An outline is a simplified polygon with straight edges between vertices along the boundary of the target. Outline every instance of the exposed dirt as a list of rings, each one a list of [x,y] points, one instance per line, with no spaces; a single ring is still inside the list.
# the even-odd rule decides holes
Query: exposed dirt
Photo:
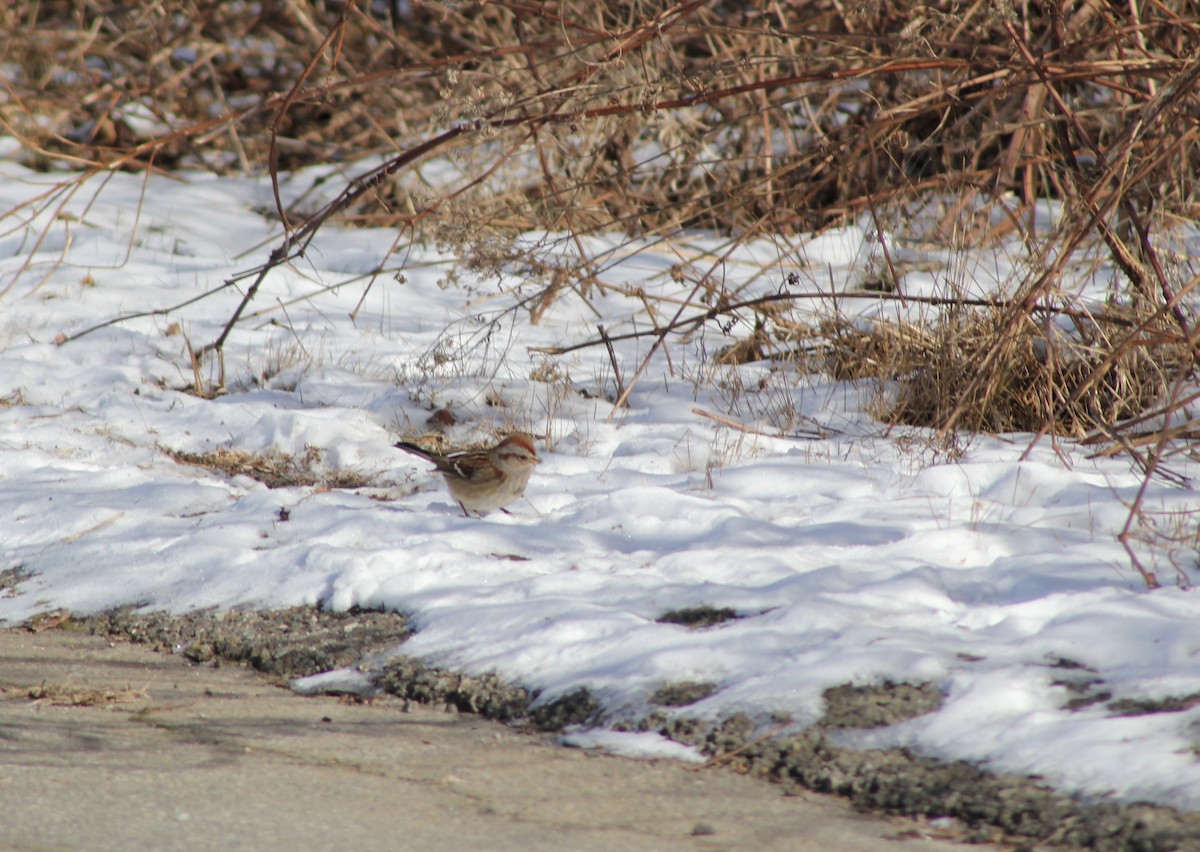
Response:
[[[844,684],[827,690],[823,694],[826,710],[821,724],[830,728],[871,728],[889,726],[934,711],[942,704],[943,696],[934,683],[907,684],[885,680],[881,683],[865,685]]]
[[[176,616],[163,612],[145,612],[126,607],[99,615],[65,622],[64,627],[150,645],[163,652],[179,653],[196,663],[236,662],[246,664],[261,672],[287,678],[300,677],[354,664],[367,655],[397,646],[412,634],[405,617],[396,613],[356,610],[344,613],[326,612],[309,606],[273,611],[202,611]]]
[[[656,622],[663,623],[677,624],[696,629],[701,629],[716,626],[727,621],[739,619],[743,617],[731,608],[717,608],[705,605],[669,611],[656,618]]]

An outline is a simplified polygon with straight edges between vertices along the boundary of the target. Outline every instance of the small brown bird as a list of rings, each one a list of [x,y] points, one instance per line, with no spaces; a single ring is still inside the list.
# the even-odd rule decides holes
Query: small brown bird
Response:
[[[491,448],[474,450],[442,455],[430,452],[415,444],[407,442],[396,443],[395,447],[434,463],[437,471],[443,475],[449,491],[469,518],[472,512],[480,515],[495,509],[501,509],[523,496],[525,488],[535,466],[541,462],[531,441],[523,435],[511,435]]]

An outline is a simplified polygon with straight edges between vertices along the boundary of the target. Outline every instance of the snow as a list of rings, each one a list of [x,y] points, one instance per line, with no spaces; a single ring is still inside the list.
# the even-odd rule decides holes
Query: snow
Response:
[[[939,711],[887,729],[843,735],[863,745],[902,744],[927,754],[1040,776],[1066,791],[1200,808],[1199,709],[1119,717],[1102,701],[1070,711],[1068,683],[1100,679],[1114,701],[1200,693],[1200,623],[1194,591],[1145,588],[1117,539],[1142,478],[1123,458],[1088,460],[1088,449],[1043,439],[1022,460],[1031,436],[971,437],[954,457],[920,429],[886,429],[866,416],[879,387],[751,367],[715,367],[706,356],[729,342],[714,325],[657,353],[620,411],[604,399],[616,389],[604,346],[550,359],[529,349],[588,340],[600,321],[612,335],[649,327],[637,304],[616,290],[560,298],[534,323],[513,307],[522,294],[520,273],[476,279],[434,248],[405,247],[366,285],[398,237],[393,231],[323,229],[305,257],[271,274],[226,345],[227,394],[209,400],[185,391],[194,378],[188,350],[215,340],[241,295],[222,281],[263,261],[278,235],[267,181],[202,175],[108,176],[64,192],[71,175],[33,172],[0,160],[0,210],[21,209],[0,228],[0,571],[22,568],[17,593],[0,594],[0,622],[13,624],[56,606],[86,614],[130,603],[182,613],[201,607],[384,607],[410,614],[418,631],[398,652],[475,673],[493,670],[552,699],[587,686],[612,722],[636,721],[652,709],[715,721],[745,711],[767,729],[784,713],[799,728],[821,717],[823,690],[843,682],[935,681],[948,697]],[[392,449],[395,440],[424,432],[430,411],[444,405],[457,413],[450,438],[465,443],[514,425],[539,435],[544,461],[514,514],[465,519],[424,464]],[[757,242],[726,258],[722,272],[748,296],[776,291],[789,270],[812,269],[806,288],[847,287],[872,251],[867,231],[854,227],[795,245]],[[591,239],[608,283],[685,296],[692,284],[672,282],[671,271],[684,257],[707,269],[724,242],[693,233],[674,245]],[[177,461],[170,454],[221,451],[315,456],[317,473],[358,472],[371,482],[360,489],[278,487]],[[695,761],[696,752],[652,735],[593,730],[570,732],[571,744]],[[995,256],[941,257],[971,293],[1002,287],[1021,260],[1011,245]],[[1191,488],[1154,481],[1145,498],[1148,510],[1194,520],[1200,499]],[[742,617],[704,631],[656,621],[664,612],[702,605],[733,608]],[[648,698],[666,682],[714,682],[715,693],[686,708],[653,708]],[[616,355],[627,382],[650,350],[649,339],[618,341]],[[366,686],[350,669],[308,679],[297,688]],[[863,297],[840,305],[865,316],[895,314],[896,305]],[[115,317],[175,307],[171,312],[128,319],[57,346],[55,342]],[[578,250],[553,233],[526,237],[565,257]],[[912,273],[912,293],[944,295],[937,277]],[[309,190],[314,172],[284,183],[290,197]],[[530,379],[548,362],[570,381]],[[1170,577],[1169,554],[1141,548]],[[746,424],[742,432],[707,414]]]
[[[695,748],[665,739],[655,734],[623,732],[595,728],[588,730],[568,733],[560,738],[563,744],[586,750],[596,750],[644,759],[673,759],[691,763],[704,763],[707,759]]]

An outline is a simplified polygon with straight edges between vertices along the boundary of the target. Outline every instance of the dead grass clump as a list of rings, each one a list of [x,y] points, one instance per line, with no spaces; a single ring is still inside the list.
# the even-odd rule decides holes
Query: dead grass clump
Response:
[[[269,488],[320,486],[326,488],[341,488],[350,489],[368,487],[372,480],[366,475],[353,471],[317,472],[323,456],[319,449],[310,447],[301,459],[285,453],[251,453],[239,450],[219,449],[203,453],[192,453],[164,448],[164,452],[176,462],[217,471],[227,476],[246,476],[263,483]]]
[[[843,320],[826,320],[811,335],[825,343],[821,348],[823,357],[814,362],[837,381],[850,381],[866,378],[888,378],[909,375],[927,362],[925,357],[937,347],[935,334],[929,329],[916,323],[878,322],[865,327]]]
[[[864,328],[842,321],[825,325],[828,370],[837,379],[877,378],[898,383],[893,399],[878,413],[884,422],[940,429],[952,423],[969,432],[1041,432],[1083,438],[1094,433],[1111,434],[1117,425],[1141,414],[1166,397],[1191,352],[1163,321],[1153,324],[1138,323],[1132,312],[1114,309],[1097,316],[1075,315],[1055,322],[1029,317],[1000,336],[1000,312],[988,309],[955,312],[931,325],[883,322]],[[983,382],[977,380],[985,367],[989,372]]]

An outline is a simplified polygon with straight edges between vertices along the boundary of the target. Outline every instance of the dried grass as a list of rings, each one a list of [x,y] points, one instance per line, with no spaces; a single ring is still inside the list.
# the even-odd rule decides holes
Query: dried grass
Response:
[[[866,335],[883,341],[867,348],[876,363],[891,364],[900,378],[897,399],[884,415],[888,422],[939,428],[956,412],[961,429],[994,433],[1050,431],[1055,434],[1083,438],[1097,430],[1108,430],[1167,394],[1180,365],[1190,358],[1189,350],[1168,327],[1130,333],[1132,314],[1118,311],[1088,319],[1076,319],[1069,330],[1031,317],[1005,336],[1001,355],[990,360],[992,373],[983,385],[972,382],[994,349],[1001,317],[997,311],[970,311],[946,321],[931,329],[898,327]]]
[[[164,448],[164,452],[176,462],[216,471],[226,476],[245,476],[263,483],[269,488],[320,486],[326,488],[343,488],[350,489],[367,487],[372,484],[371,478],[356,471],[336,471],[323,473],[319,471],[322,455],[318,448],[308,448],[303,459],[284,453],[253,453],[237,450],[219,449],[202,453],[192,453]]]
[[[434,230],[448,243],[534,228],[645,233],[701,228],[732,233],[805,231],[935,189],[971,200],[1015,193],[1022,203],[1094,193],[1100,206],[1113,189],[1154,186],[1161,204],[1195,213],[1200,153],[1195,115],[1200,18],[1185,0],[1142,5],[1133,13],[1092,1],[1064,11],[1048,5],[862,3],[804,0],[760,6],[703,2],[565,3],[548,8],[493,1],[460,6],[413,4],[397,15],[379,5],[301,0],[262,5],[194,0],[115,5],[94,0],[18,1],[0,11],[5,60],[17,71],[8,82],[4,124],[23,141],[31,162],[264,170],[411,152],[453,154],[467,173],[461,186],[415,198],[412,186],[383,180],[342,210],[376,224],[406,225],[435,216]],[[519,159],[522,180],[479,181]]]
[[[143,701],[150,698],[148,688],[144,687],[136,689],[128,685],[121,690],[74,685],[69,683],[55,684],[48,684],[44,682],[38,686],[27,689],[27,696],[30,700],[38,702],[47,702],[55,706],[82,707],[104,707],[116,704]]]

